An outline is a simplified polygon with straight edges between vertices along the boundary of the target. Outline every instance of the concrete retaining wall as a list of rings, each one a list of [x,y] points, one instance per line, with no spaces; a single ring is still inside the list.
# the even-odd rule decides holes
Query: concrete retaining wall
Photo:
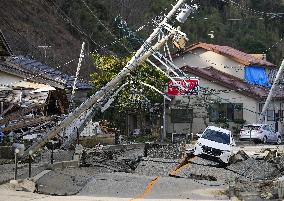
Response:
[[[77,160],[73,160],[69,161],[56,162],[53,164],[48,164],[46,168],[47,169],[64,169],[70,167],[75,167],[75,168],[79,167],[79,161]]]

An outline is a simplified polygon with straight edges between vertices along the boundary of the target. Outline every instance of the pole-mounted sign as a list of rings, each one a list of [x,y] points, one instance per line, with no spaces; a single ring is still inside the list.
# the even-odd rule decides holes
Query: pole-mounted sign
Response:
[[[179,78],[175,79],[175,82],[171,81],[168,82],[168,90],[167,92],[169,96],[189,95],[198,95],[199,89],[199,79],[195,78],[185,79],[184,79]],[[182,85],[182,89],[181,87]]]

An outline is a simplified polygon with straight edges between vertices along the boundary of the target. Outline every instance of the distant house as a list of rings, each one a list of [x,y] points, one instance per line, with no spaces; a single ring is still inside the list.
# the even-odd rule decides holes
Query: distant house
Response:
[[[62,114],[67,113],[69,105],[72,88],[74,82],[74,78],[58,70],[33,59],[22,56],[14,56],[2,32],[0,32],[0,115],[2,116],[14,107],[15,108],[25,108],[36,105],[43,106],[45,114]],[[78,81],[76,85],[76,91],[74,99],[75,104],[79,104],[87,98],[87,94],[92,87],[89,84]]]
[[[258,119],[271,85],[268,78],[271,70],[275,70],[275,65],[267,61],[264,55],[254,55],[248,54],[227,46],[223,46],[204,43],[197,43],[186,48],[184,52],[173,55],[173,62],[185,73],[190,77],[197,77],[200,81],[200,90],[198,95],[187,96],[189,95],[172,97],[172,101],[168,103],[167,118],[167,133],[195,133],[200,132],[208,125],[226,126],[237,133],[242,123],[256,123]],[[279,114],[282,120],[284,117],[284,92],[279,85],[276,93],[274,95],[268,110],[266,119],[268,123],[275,124],[276,114]],[[284,131],[281,122],[279,122],[277,129]],[[166,70],[165,66],[160,67]]]

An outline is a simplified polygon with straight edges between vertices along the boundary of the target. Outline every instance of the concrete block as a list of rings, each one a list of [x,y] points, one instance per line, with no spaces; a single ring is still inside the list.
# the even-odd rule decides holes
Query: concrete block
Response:
[[[36,190],[36,184],[33,180],[26,179],[22,180],[11,180],[10,182],[10,186],[17,191],[18,191],[35,192]]]
[[[279,199],[283,199],[284,197],[284,176],[282,177],[280,177],[277,182],[278,193]]]
[[[35,192],[36,190],[36,183],[31,180],[25,179],[21,182],[19,182],[19,187],[22,188],[22,191],[31,192]]]
[[[9,183],[13,185],[18,185],[18,180],[10,180],[10,182]]]

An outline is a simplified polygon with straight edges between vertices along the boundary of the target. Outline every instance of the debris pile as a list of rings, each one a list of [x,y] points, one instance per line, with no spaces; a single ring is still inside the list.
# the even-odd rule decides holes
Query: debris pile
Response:
[[[101,167],[109,170],[115,172],[128,172],[126,173],[132,172],[135,170],[143,155],[143,148],[140,147],[127,150],[122,147],[121,149],[117,150],[111,150],[107,148],[101,149],[96,148],[90,149],[86,149],[84,150],[82,155],[81,162],[82,166],[93,167]]]
[[[147,151],[144,152],[146,152],[145,155],[146,156],[150,158],[156,158],[173,159],[180,159],[182,154],[181,151],[181,145],[179,144],[149,144],[145,147],[147,147]]]

